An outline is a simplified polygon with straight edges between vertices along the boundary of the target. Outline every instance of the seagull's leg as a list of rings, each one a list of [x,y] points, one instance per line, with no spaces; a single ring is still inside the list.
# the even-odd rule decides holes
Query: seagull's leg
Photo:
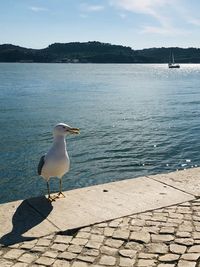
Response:
[[[62,196],[64,199],[65,197],[65,196],[62,192],[62,176],[60,179],[60,190],[58,194],[58,198]]]
[[[47,185],[48,195],[48,200],[51,202],[56,200],[50,195],[49,181],[47,181]]]

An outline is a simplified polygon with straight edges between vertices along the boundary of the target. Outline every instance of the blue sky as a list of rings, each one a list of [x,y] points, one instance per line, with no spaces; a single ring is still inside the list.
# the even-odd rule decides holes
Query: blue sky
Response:
[[[153,47],[171,46],[188,47],[200,47],[200,0],[89,0],[5,0],[0,0],[0,44],[9,43],[32,48],[43,48],[54,42],[67,42],[78,41],[82,42],[95,40],[115,44],[120,44],[132,47],[134,49]]]

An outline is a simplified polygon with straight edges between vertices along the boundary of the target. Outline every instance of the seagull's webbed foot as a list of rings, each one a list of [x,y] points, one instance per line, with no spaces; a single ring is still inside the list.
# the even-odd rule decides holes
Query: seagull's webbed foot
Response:
[[[60,191],[57,196],[57,198],[65,198],[65,195]]]
[[[56,201],[57,196],[56,198],[56,196],[52,197],[50,194],[48,197],[48,200],[51,202]]]

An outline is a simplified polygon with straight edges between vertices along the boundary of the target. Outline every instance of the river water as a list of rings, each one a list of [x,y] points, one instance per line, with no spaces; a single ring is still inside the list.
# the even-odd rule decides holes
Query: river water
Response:
[[[52,129],[58,122],[64,122],[74,127],[78,127],[82,130],[80,136],[71,136],[66,140],[71,163],[70,172],[63,177],[63,189],[66,190],[146,175],[200,166],[200,65],[181,65],[181,69],[168,69],[167,65],[151,64],[40,64],[0,63],[0,203],[46,194],[46,184],[42,178],[37,175],[37,165],[40,158],[50,148],[52,141]],[[58,179],[51,179],[51,191],[58,191]]]

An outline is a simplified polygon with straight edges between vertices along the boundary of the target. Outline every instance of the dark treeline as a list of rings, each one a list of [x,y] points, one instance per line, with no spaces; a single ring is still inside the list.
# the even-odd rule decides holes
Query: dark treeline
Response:
[[[200,48],[180,48],[176,47],[170,48],[153,48],[138,50],[134,50],[129,47],[118,45],[114,45],[106,43],[102,43],[93,41],[95,42],[88,42],[82,43],[78,42],[64,43],[57,43],[49,45],[47,48],[41,49],[30,49],[17,46],[9,44],[0,45],[0,62],[34,62],[49,63],[53,62],[68,63],[167,63],[169,59],[170,52],[172,49],[177,63],[200,63]]]

